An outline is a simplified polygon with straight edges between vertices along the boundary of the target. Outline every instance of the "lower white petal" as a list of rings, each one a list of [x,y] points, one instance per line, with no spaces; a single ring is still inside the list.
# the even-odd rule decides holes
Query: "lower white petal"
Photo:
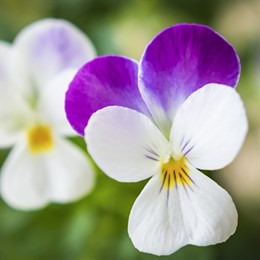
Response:
[[[201,246],[206,246],[224,242],[236,231],[238,217],[236,208],[232,199],[228,193],[215,182],[205,175],[190,165],[188,165],[191,178],[195,184],[192,188],[180,189],[179,195],[180,197],[185,226],[189,233],[190,244]]]
[[[167,200],[167,192],[160,191],[162,183],[159,176],[154,176],[145,187],[135,202],[133,206],[129,217],[128,230],[129,235],[135,247],[142,252],[158,255],[169,255],[188,243],[188,238],[186,234],[182,216],[180,202],[176,189],[171,190],[171,195]]]
[[[173,253],[183,246],[190,244],[202,246],[210,245],[226,241],[236,230],[237,222],[237,212],[234,204],[229,194],[213,181],[197,170],[188,164],[190,171],[190,177],[194,183],[187,185],[177,185],[169,189],[161,189],[162,181],[160,176],[154,176],[148,183],[135,202],[130,214],[129,223],[129,234],[136,248],[143,252],[151,253],[157,255],[167,255]]]
[[[20,140],[11,152],[4,164],[1,170],[1,180],[0,187],[1,195],[5,202],[14,208],[27,210],[32,209],[40,208],[44,206],[48,203],[48,183],[41,158],[33,156],[29,153],[25,140]]]
[[[168,149],[168,143],[161,133],[148,117],[134,110],[123,107],[115,106],[111,106],[100,110],[93,114],[89,121],[88,125],[85,131],[85,138],[90,154],[101,169],[109,176],[119,181],[128,182],[135,182],[149,177],[156,173],[160,170],[160,156],[165,153],[165,149]]]
[[[48,177],[49,185],[49,192],[50,200],[53,201],[63,203],[71,201],[78,199],[87,193],[93,188],[94,182],[94,171],[91,165],[89,160],[82,150],[75,145],[68,141],[58,138],[55,142],[55,146],[52,152],[45,155],[45,170]]]
[[[46,153],[34,154],[29,151],[28,146],[25,139],[22,139],[11,152],[3,166],[1,173],[1,194],[6,203],[15,208],[19,209],[28,210],[41,208],[51,201],[63,203],[73,201],[83,196],[92,189],[94,182],[94,171],[88,159],[79,148],[67,141],[56,137],[54,141],[54,147]]]

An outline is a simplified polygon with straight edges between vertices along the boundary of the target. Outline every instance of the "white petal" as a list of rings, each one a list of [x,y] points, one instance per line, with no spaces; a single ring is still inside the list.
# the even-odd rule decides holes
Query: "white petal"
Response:
[[[44,206],[50,201],[63,203],[73,201],[83,196],[93,188],[94,180],[94,171],[88,159],[79,148],[67,141],[56,137],[54,149],[50,152],[41,154],[31,154],[28,149],[25,138],[19,142],[12,151],[5,162],[1,172],[1,194],[6,203],[15,208],[19,209],[28,210],[40,208]]]
[[[157,127],[153,124],[149,118],[139,112],[124,107],[112,106],[100,110],[93,114],[89,121],[88,125],[85,131],[85,138],[90,154],[102,170],[110,177],[119,181],[128,182],[133,182],[142,180],[149,177],[158,172],[160,168],[160,156],[165,153],[165,149],[168,149],[168,143]]]
[[[145,187],[135,202],[130,214],[129,221],[128,231],[134,245],[139,251],[150,253],[157,255],[167,255],[173,253],[182,247],[188,244],[203,246],[210,245],[226,241],[235,231],[237,224],[237,212],[230,195],[213,181],[197,170],[189,165],[190,171],[190,176],[195,184],[186,187],[179,185],[168,190],[164,189],[160,191],[162,183],[160,176],[154,176]]]
[[[5,162],[1,171],[1,193],[2,197],[6,203],[15,208],[19,209],[28,210],[33,209],[40,208],[44,206],[48,203],[48,182],[47,177],[44,170],[43,163],[39,157],[32,156],[29,152],[26,145],[25,140],[21,140],[23,141],[19,141],[10,154]]]
[[[61,139],[57,138],[55,142],[55,147],[53,151],[45,155],[45,169],[48,176],[49,184],[49,192],[50,200],[53,201],[63,203],[73,201],[85,195],[90,192],[93,187],[94,183],[94,171],[91,165],[89,160],[82,150],[73,144],[66,140]]]
[[[48,120],[53,126],[57,132],[63,135],[76,135],[76,132],[72,128],[68,122],[65,111],[65,94],[68,88],[68,86],[73,77],[75,73],[75,70],[66,70],[58,75],[45,86],[42,91],[40,96],[39,105],[41,112]]]
[[[228,193],[215,182],[189,164],[188,165],[190,172],[190,177],[195,184],[190,186],[192,189],[188,188],[190,187],[179,189],[179,195],[181,202],[182,211],[185,227],[189,236],[190,241],[189,243],[194,245],[203,246],[211,245],[224,242],[235,232],[237,225],[237,221],[238,217],[236,208],[232,199]]]
[[[15,70],[10,63],[11,49],[9,45],[3,42],[0,42],[0,148],[8,147],[14,145],[20,136],[23,129],[27,123],[31,120],[32,116],[32,112],[26,103],[18,89],[13,79],[16,77]]]
[[[160,177],[157,175],[150,180],[136,200],[133,206],[129,217],[128,230],[129,235],[135,247],[142,252],[158,255],[167,255],[173,253],[186,244],[188,244],[188,239],[186,235],[181,212],[181,208],[177,193],[175,189],[171,190],[171,195],[167,204],[167,192],[160,191],[162,183]]]
[[[42,86],[55,75],[65,69],[72,68],[78,68],[95,56],[95,51],[89,39],[79,30],[73,25],[65,20],[53,19],[45,19],[33,23],[22,30],[18,35],[14,43],[15,52],[22,60],[19,70],[24,70],[23,73],[27,73],[30,81],[38,86]]]
[[[1,93],[0,116],[0,148],[10,147],[10,146],[14,145],[22,134],[26,126],[32,121],[34,117],[33,112],[27,105],[21,96],[17,95],[12,89],[2,89],[1,85]]]
[[[9,63],[11,52],[11,47],[8,43],[1,41],[0,42],[0,82],[1,89],[5,84],[6,88],[10,88],[8,87],[13,84],[10,82],[12,81],[12,77],[13,77],[11,68]]]
[[[196,168],[212,170],[224,167],[232,161],[238,153],[244,141],[248,128],[245,110],[242,102],[236,91],[230,87],[218,84],[209,84],[190,95],[188,99],[181,105],[174,119],[173,126],[171,132],[171,139],[175,151],[180,152],[186,156],[187,158]]]
[[[23,77],[20,77],[23,71],[19,71],[18,66],[18,65],[20,61],[15,59],[16,58],[15,52],[12,46],[8,43],[0,40],[0,73],[1,77],[0,78],[0,82],[1,88],[6,89],[15,89],[16,93],[18,92],[19,95],[24,95],[22,94],[29,92],[27,91],[31,91],[29,84],[23,80]]]

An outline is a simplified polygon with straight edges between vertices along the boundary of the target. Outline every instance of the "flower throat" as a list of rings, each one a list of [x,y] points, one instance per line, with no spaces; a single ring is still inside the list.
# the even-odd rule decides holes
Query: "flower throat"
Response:
[[[44,125],[37,125],[32,127],[27,130],[27,137],[29,149],[32,153],[36,154],[46,152],[50,150],[53,146],[53,137],[51,129],[48,126]]]
[[[161,166],[161,172],[162,188],[169,189],[175,187],[173,186],[177,187],[179,185],[189,185],[193,182],[189,176],[189,169],[188,169],[186,161],[184,157],[182,157],[178,160],[175,160],[175,159],[171,157],[167,163],[163,163]]]

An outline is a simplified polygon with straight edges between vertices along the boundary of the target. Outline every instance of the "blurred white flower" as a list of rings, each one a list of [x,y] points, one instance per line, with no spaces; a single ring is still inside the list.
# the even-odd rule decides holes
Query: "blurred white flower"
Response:
[[[45,19],[34,23],[22,30],[18,35],[12,46],[5,42],[0,42],[0,74],[1,100],[0,113],[1,117],[0,132],[0,148],[14,147],[3,165],[1,172],[1,195],[5,202],[14,208],[26,210],[40,208],[52,201],[62,203],[73,201],[81,197],[92,189],[94,181],[94,173],[89,160],[79,148],[65,139],[65,136],[71,136],[75,134],[66,119],[64,108],[65,92],[77,69],[83,64],[95,56],[94,48],[88,38],[69,22],[63,20]]]

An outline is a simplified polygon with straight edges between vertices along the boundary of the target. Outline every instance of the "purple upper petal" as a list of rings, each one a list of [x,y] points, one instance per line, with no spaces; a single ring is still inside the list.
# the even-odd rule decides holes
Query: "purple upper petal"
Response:
[[[156,36],[147,47],[140,62],[139,81],[139,85],[141,93],[146,103],[154,118],[161,128],[169,128],[178,107],[191,93],[208,83],[219,83],[235,87],[238,81],[240,70],[240,66],[239,59],[233,47],[221,36],[207,26],[192,24],[181,24],[166,29]]]
[[[99,57],[84,65],[78,72],[71,83],[67,92],[66,95],[65,107],[68,119],[73,128],[80,134],[84,136],[84,130],[91,115],[96,111],[107,106],[116,105],[128,107],[144,113],[149,114],[148,110],[140,94],[137,83],[138,65],[135,61],[124,57],[116,56],[102,56],[104,57]]]

